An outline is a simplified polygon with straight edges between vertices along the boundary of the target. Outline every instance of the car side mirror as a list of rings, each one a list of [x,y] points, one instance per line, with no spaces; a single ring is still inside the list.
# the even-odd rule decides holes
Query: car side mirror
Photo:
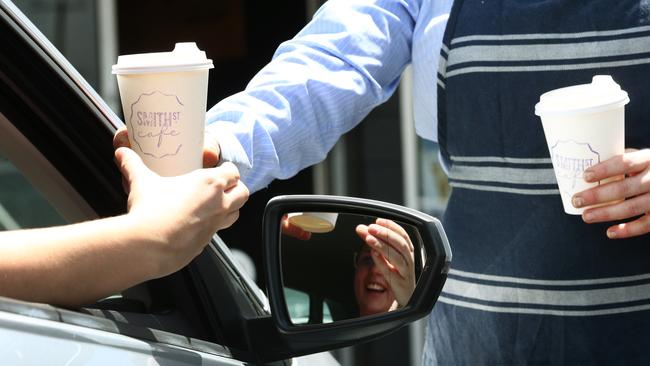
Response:
[[[315,195],[278,196],[267,203],[263,222],[268,295],[275,329],[264,342],[257,344],[257,350],[265,361],[269,361],[342,347],[383,336],[429,314],[444,285],[451,262],[451,252],[443,227],[437,219],[416,210],[388,203],[358,198]]]

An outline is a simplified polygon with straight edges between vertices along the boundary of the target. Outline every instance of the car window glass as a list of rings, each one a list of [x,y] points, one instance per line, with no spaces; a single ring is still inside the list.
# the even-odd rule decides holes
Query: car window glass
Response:
[[[96,16],[99,4],[95,1],[83,0],[77,1],[11,0],[57,48],[90,84],[97,89],[99,85],[99,69],[98,50],[100,41],[98,20]]]
[[[48,202],[24,177],[18,169],[5,157],[0,154],[0,230],[11,230],[25,228],[31,228],[44,227],[65,224],[65,220],[56,212]]]
[[[310,299],[309,295],[301,291],[300,291],[286,287],[284,288],[289,314],[294,324],[308,324],[310,315]],[[332,322],[331,312],[327,301],[322,301],[322,321],[318,323],[327,323]]]

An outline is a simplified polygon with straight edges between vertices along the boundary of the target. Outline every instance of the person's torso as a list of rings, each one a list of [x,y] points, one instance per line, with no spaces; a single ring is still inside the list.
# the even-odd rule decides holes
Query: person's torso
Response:
[[[609,74],[628,92],[631,100],[626,107],[626,147],[642,148],[650,145],[650,102],[650,13],[642,1],[520,1],[456,1],[448,23],[443,48],[443,65],[438,74],[438,135],[442,151],[449,167],[449,180],[453,190],[443,221],[454,253],[452,272],[440,300],[471,308],[489,307],[495,311],[569,316],[596,315],[650,309],[650,241],[648,235],[614,242],[606,237],[607,224],[585,224],[579,216],[566,215],[563,210],[540,120],[534,113],[534,106],[543,92],[570,85],[590,83],[593,75]]]
[[[565,86],[589,83],[595,74],[610,74],[628,93],[631,101],[626,107],[626,147],[642,148],[650,146],[650,124],[645,122],[650,113],[650,9],[645,0],[539,1],[522,0],[492,1],[456,0],[445,33],[441,67],[429,65],[438,71],[438,135],[441,151],[448,164],[452,192],[443,220],[454,257],[447,282],[430,318],[423,364],[500,364],[634,364],[650,362],[650,336],[650,241],[648,235],[626,240],[609,240],[605,233],[609,224],[585,224],[580,217],[564,214],[540,120],[533,111],[541,93]]]

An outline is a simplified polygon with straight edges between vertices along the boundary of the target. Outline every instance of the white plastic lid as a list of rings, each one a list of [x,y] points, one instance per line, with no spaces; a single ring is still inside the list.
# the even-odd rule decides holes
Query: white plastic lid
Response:
[[[629,102],[629,98],[627,92],[623,91],[610,75],[595,75],[590,84],[583,84],[552,90],[541,95],[540,100],[535,107],[535,114],[539,116],[570,115],[598,112],[623,106]]]
[[[212,60],[206,58],[205,52],[200,50],[194,42],[185,42],[183,43],[176,43],[174,50],[170,52],[147,53],[118,56],[117,64],[112,66],[112,74],[135,74],[186,71],[201,70],[213,68]]]

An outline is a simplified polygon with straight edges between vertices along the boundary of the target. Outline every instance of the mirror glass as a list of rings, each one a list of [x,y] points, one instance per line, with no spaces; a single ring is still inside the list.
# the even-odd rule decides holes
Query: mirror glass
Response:
[[[409,224],[380,217],[334,212],[293,212],[282,217],[280,246],[284,292],[289,314],[294,325],[319,324],[379,314],[397,310],[406,306],[414,289],[425,260],[417,229]]]

